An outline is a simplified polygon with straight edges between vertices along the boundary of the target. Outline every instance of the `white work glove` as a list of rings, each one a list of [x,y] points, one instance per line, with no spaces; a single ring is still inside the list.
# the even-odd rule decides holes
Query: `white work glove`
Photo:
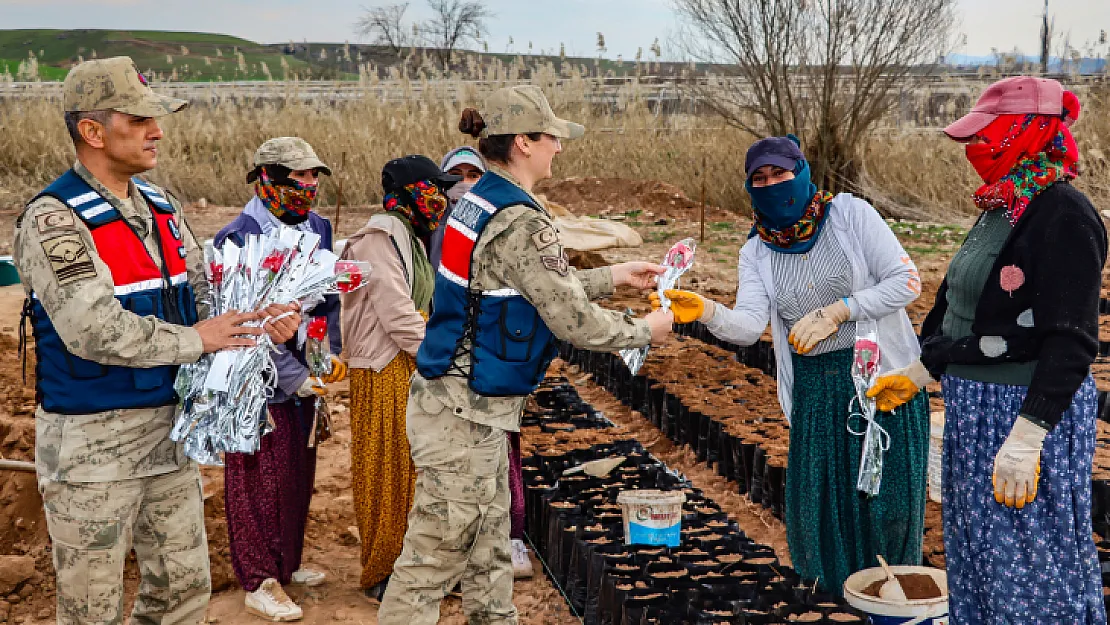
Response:
[[[1009,435],[996,455],[992,480],[996,501],[1008,507],[1022,508],[1034,500],[1037,492],[1040,475],[1040,459],[1044,440],[1048,431],[1023,416],[1019,415]]]
[[[787,339],[798,354],[805,354],[811,351],[822,341],[834,334],[842,323],[849,320],[850,310],[843,300],[839,300],[833,304],[813,311],[805,316],[794,325]]]
[[[295,394],[300,397],[323,397],[327,392],[326,387],[322,386],[318,378],[309,375],[297,390]]]
[[[867,392],[867,397],[876,399],[877,408],[883,412],[890,412],[913,399],[923,387],[934,381],[920,360],[916,360],[908,366],[893,370],[878,377]]]

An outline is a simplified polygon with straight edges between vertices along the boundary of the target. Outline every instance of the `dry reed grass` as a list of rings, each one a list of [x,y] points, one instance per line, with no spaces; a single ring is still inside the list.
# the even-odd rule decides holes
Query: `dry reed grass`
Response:
[[[338,181],[342,179],[345,204],[369,205],[380,201],[380,167],[391,158],[417,152],[436,158],[452,148],[471,141],[455,129],[461,106],[480,104],[483,95],[469,84],[399,82],[397,87],[407,92],[401,103],[389,103],[370,97],[344,102],[304,103],[293,97],[230,101],[226,97],[197,102],[184,112],[164,119],[166,137],[161,143],[160,165],[151,177],[188,201],[205,200],[222,205],[242,205],[252,192],[243,181],[255,148],[269,137],[294,134],[308,140],[337,173],[325,186],[321,204],[334,206]],[[582,122],[589,128],[585,138],[568,143],[555,165],[555,177],[587,176],[656,179],[675,184],[693,198],[699,197],[703,175],[709,203],[742,212],[749,210],[742,173],[744,155],[752,137],[709,116],[654,114],[632,85],[614,101],[599,104],[588,81],[574,78],[555,84],[554,75],[540,80],[559,115]],[[891,214],[932,222],[965,221],[974,211],[968,199],[977,182],[958,145],[946,140],[935,128],[878,131],[866,145],[861,193]],[[0,100],[0,207],[11,209],[19,206],[72,163],[74,156],[56,101],[44,99]],[[1075,129],[1083,152],[1085,173],[1078,183],[1100,207],[1110,207],[1110,164],[1100,145],[1110,134],[1110,99],[1107,92],[1090,91],[1083,116]]]

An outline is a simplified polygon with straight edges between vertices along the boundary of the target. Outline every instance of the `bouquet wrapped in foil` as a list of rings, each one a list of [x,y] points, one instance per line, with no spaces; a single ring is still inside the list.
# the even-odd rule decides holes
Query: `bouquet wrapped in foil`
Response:
[[[268,335],[262,334],[255,346],[207,354],[197,362],[180,368],[174,387],[180,399],[171,438],[184,444],[185,454],[203,464],[222,465],[220,454],[227,452],[253,453],[259,449],[261,437],[270,431],[266,407],[278,379],[272,356],[275,347]],[[206,273],[211,286],[211,308],[213,316],[233,311],[259,310],[271,304],[287,304],[298,300],[302,310],[308,310],[323,301],[325,295],[352,291],[363,285],[370,268],[366,262],[342,261],[333,253],[319,247],[320,235],[282,226],[266,235],[248,236],[242,247],[227,239],[220,249],[206,249]]]
[[[676,288],[679,278],[693,265],[696,248],[696,242],[692,237],[680,241],[673,245],[665,256],[662,264],[666,267],[666,272],[657,279],[657,289],[662,309],[670,309],[670,300],[665,296],[665,291]],[[649,350],[649,345],[638,348],[629,348],[620,351],[620,356],[631,371],[632,375],[636,374],[645,361]]]
[[[858,321],[851,374],[856,393],[849,407],[850,412],[847,423],[847,430],[854,435],[863,436],[863,444],[857,481],[857,489],[870,496],[876,496],[880,489],[883,467],[883,454],[890,446],[890,435],[878,422],[876,416],[877,410],[875,400],[867,397],[866,393],[878,376],[881,360],[881,354],[877,341],[877,324],[873,321]]]

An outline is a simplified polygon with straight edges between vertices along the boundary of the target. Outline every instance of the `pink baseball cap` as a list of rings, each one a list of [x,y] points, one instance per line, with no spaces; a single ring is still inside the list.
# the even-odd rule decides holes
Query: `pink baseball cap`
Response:
[[[953,139],[960,140],[969,139],[1000,116],[1008,114],[1033,114],[1059,116],[1063,114],[1064,89],[1057,80],[1028,76],[1018,76],[1005,79],[992,84],[982,94],[971,111],[945,128],[943,132]]]

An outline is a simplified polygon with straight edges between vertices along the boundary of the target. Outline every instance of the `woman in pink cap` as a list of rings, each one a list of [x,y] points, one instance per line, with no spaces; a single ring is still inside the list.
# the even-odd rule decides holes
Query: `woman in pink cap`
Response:
[[[1091,625],[1106,623],[1098,558],[1092,538],[1091,475],[1096,436],[1097,390],[1088,370],[1098,348],[1098,306],[1108,242],[1103,222],[1092,203],[1069,183],[1078,173],[1078,148],[1068,127],[1079,117],[1079,100],[1054,80],[1016,76],[989,86],[970,113],[945,129],[946,134],[965,145],[967,158],[985,182],[972,197],[982,213],[953,260],[922,329],[921,361],[880,378],[870,392],[884,411],[896,406],[934,378],[942,381],[946,408],[943,485],[943,516],[952,623],[1062,623]]]

